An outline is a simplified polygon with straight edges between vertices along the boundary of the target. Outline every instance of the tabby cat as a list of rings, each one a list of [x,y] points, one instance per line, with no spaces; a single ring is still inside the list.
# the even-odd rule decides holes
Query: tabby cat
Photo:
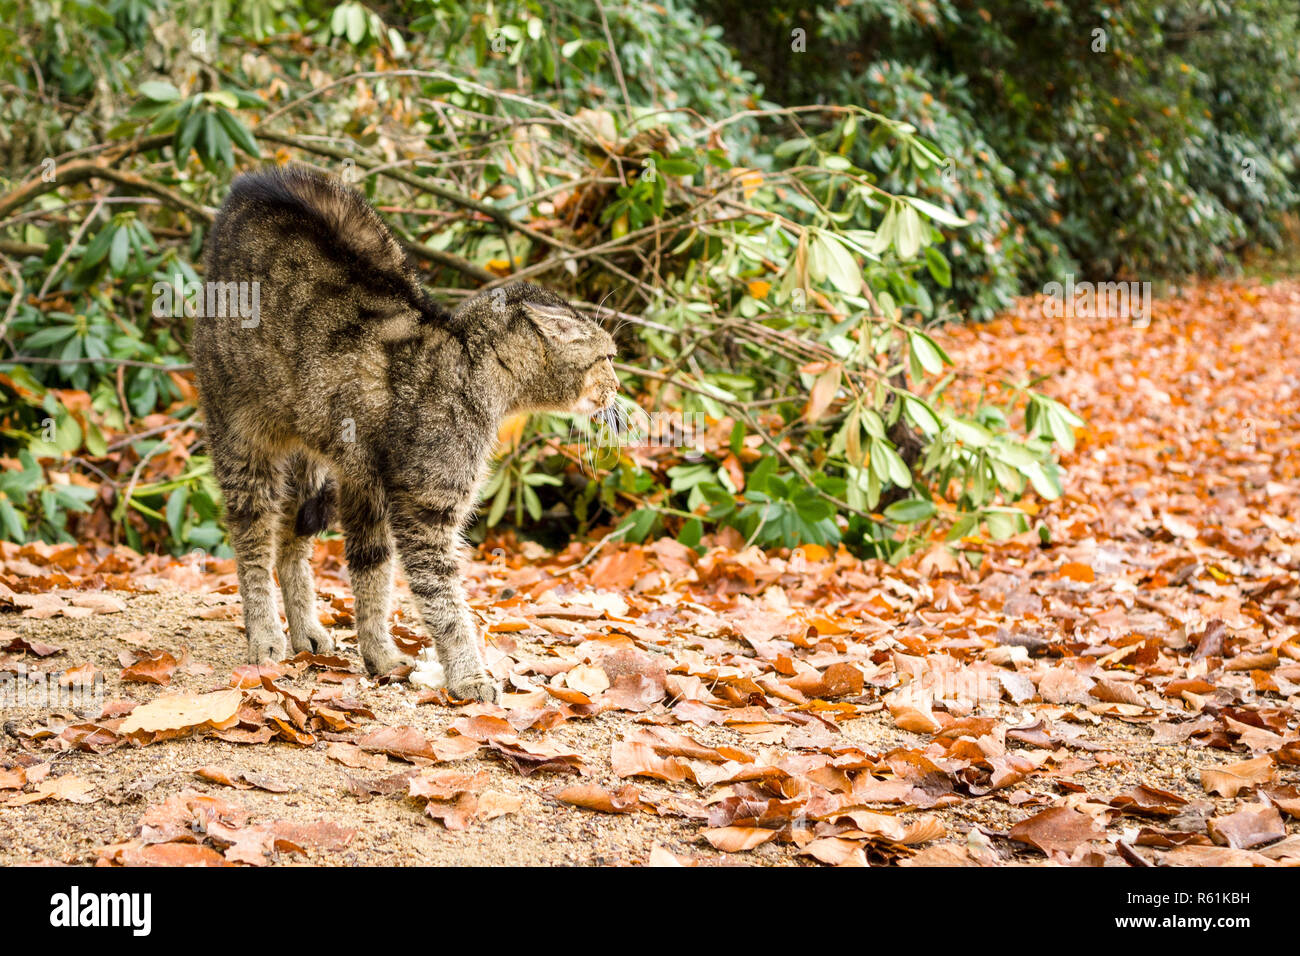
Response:
[[[285,657],[286,645],[272,594],[272,565],[277,572],[293,651],[330,652],[335,643],[316,616],[310,537],[326,527],[336,506],[343,527],[360,651],[370,673],[380,675],[406,661],[388,634],[394,551],[400,559],[453,696],[494,702],[499,692],[485,670],[459,576],[458,549],[500,421],[516,413],[547,410],[597,413],[612,405],[617,386],[614,340],[602,327],[546,289],[525,282],[477,294],[451,313],[427,295],[400,244],[361,194],[309,166],[289,166],[242,175],[233,185],[207,240],[206,283],[255,283],[257,315],[196,317],[192,347],[213,467],[225,500],[226,520],[236,557],[250,662]]]

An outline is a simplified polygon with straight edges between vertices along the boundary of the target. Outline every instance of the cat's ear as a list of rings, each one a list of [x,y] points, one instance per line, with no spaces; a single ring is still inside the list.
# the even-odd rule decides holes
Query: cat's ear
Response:
[[[589,323],[576,316],[567,307],[524,301],[523,306],[525,313],[538,329],[546,338],[563,343],[575,342],[589,334]]]

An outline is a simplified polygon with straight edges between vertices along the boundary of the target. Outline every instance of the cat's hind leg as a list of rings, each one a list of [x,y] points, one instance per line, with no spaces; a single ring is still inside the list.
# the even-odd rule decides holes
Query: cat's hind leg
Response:
[[[291,460],[281,502],[276,553],[276,565],[292,649],[296,652],[332,653],[335,647],[334,640],[317,616],[314,580],[310,564],[314,535],[329,526],[336,487],[323,466],[301,454]]]
[[[236,557],[238,581],[250,662],[257,663],[282,659],[285,655],[286,643],[273,598],[271,573],[280,508],[282,474],[279,465],[269,453],[228,435],[215,426],[214,416],[209,415],[209,436],[214,472],[223,494],[230,541]]]

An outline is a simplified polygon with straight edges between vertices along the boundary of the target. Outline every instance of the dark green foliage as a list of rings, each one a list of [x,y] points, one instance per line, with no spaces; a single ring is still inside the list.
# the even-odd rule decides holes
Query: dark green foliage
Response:
[[[769,3],[757,12],[741,0],[702,0],[702,8],[722,24],[771,97],[782,102],[854,102],[911,123],[954,163],[952,173],[932,188],[953,208],[977,216],[972,230],[950,240],[956,300],[978,318],[1070,270],[1092,279],[1163,277],[1224,269],[1245,249],[1278,247],[1283,217],[1297,206],[1297,160],[1300,144],[1300,10],[1293,4],[1259,0],[1194,2],[1014,0],[961,3],[950,0],[865,0],[853,3]],[[882,185],[907,185],[878,156],[867,166],[889,175]],[[806,52],[791,52],[791,30],[806,30]]]

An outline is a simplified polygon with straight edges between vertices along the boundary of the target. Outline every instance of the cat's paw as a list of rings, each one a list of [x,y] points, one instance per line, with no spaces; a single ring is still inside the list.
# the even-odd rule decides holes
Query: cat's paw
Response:
[[[363,648],[362,654],[368,673],[374,676],[383,676],[400,666],[406,666],[412,663],[411,658],[403,654],[394,645],[375,647]]]
[[[334,652],[336,647],[333,637],[323,626],[318,623],[313,627],[308,627],[304,633],[290,629],[290,639],[293,651],[300,653],[305,651],[319,654],[330,654]]]
[[[260,664],[282,660],[287,656],[286,649],[286,642],[284,634],[277,628],[250,632],[248,640],[248,661],[253,664]]]
[[[451,697],[463,700],[475,700],[488,703],[495,703],[499,702],[500,692],[496,685],[486,673],[480,671],[457,679],[449,679],[447,685],[447,692]]]

